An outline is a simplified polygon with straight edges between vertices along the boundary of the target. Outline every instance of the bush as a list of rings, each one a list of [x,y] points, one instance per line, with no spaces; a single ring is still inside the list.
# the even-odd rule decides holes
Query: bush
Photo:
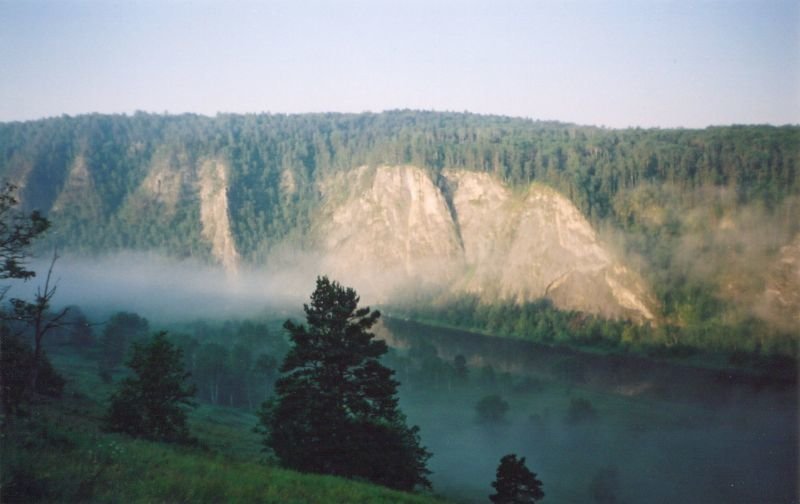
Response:
[[[500,396],[496,394],[492,394],[482,398],[476,405],[475,408],[478,422],[483,423],[495,423],[504,422],[506,414],[510,408],[509,403]]]

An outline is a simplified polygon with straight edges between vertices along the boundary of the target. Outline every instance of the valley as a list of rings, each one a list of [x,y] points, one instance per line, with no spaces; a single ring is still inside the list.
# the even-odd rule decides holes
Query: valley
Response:
[[[57,446],[82,463],[59,467],[58,455],[25,456],[11,443],[4,444],[5,463],[27,470],[44,496],[87,495],[99,503],[125,495],[132,499],[188,499],[209,502],[216,499],[271,502],[299,499],[315,503],[341,498],[354,502],[485,502],[499,457],[506,453],[520,453],[543,482],[547,500],[569,503],[603,502],[612,497],[619,502],[647,502],[657,495],[668,500],[739,503],[792,501],[798,494],[793,475],[798,471],[798,410],[796,381],[697,368],[635,356],[604,356],[439,328],[388,318],[379,334],[390,339],[393,348],[385,360],[401,383],[400,404],[411,424],[420,426],[422,443],[434,454],[429,463],[436,497],[393,494],[374,488],[281,471],[261,449],[259,436],[252,431],[258,417],[247,405],[229,406],[226,400],[214,403],[204,394],[188,420],[201,448],[180,448],[107,434],[98,429],[97,420],[114,386],[98,378],[96,357],[100,347],[78,349],[65,340],[52,340],[47,349],[53,364],[68,380],[66,398],[36,406],[36,416],[15,422],[16,430],[33,423],[48,433],[29,447],[33,454]],[[226,325],[183,323],[166,326],[185,349],[187,328],[194,326],[200,345],[219,341],[223,351],[247,323],[229,321]],[[510,406],[500,421],[480,421],[475,404],[488,395],[499,395]],[[271,335],[279,334],[281,319],[267,319],[261,323]],[[456,373],[453,362],[458,354],[467,360],[466,374]],[[224,339],[202,339],[199,327],[211,338],[215,327],[229,327],[218,334]],[[200,478],[173,480],[181,471],[208,475]],[[576,399],[590,405],[586,413],[574,414]],[[198,384],[207,383],[207,372],[197,368],[194,375]],[[147,485],[136,485],[132,473],[146,474]],[[114,371],[114,382],[125,376],[124,370]]]
[[[51,228],[21,246],[24,265],[39,274],[31,281],[4,262],[2,337],[4,352],[4,442],[3,490],[38,500],[309,502],[485,502],[501,456],[517,452],[543,482],[548,502],[792,502],[798,498],[798,346],[800,342],[800,127],[737,126],[687,130],[611,129],[497,116],[400,110],[374,114],[89,115],[0,124],[0,178],[6,181],[3,211],[13,225],[41,212]],[[426,460],[434,490],[395,494],[364,484],[334,464],[319,472],[344,476],[324,479],[285,471],[276,450],[261,452],[272,417],[290,371],[282,363],[308,336],[285,330],[286,319],[301,320],[312,284],[329,279],[355,289],[357,302],[383,312],[378,325],[360,321],[383,342],[369,346],[371,390],[392,391],[397,379],[399,412],[384,424],[362,412],[365,429],[346,431],[354,444],[364,433],[403,447],[414,445],[415,430],[393,431],[385,425],[419,425],[419,442],[431,452],[409,456],[422,477]],[[146,441],[108,432],[106,410],[134,372],[125,362],[163,329],[161,340],[195,391],[198,408],[187,407],[189,437],[181,443]],[[51,390],[26,401],[25,368],[42,333],[17,300],[36,299],[51,263],[58,288],[41,313],[50,318],[68,309],[44,340]],[[318,351],[309,343],[312,364],[297,365],[297,376],[358,352]],[[323,325],[354,306],[319,294],[330,305],[307,320]],[[188,470],[220,477],[182,481],[177,475]],[[351,447],[335,435],[299,437]],[[370,340],[349,325],[347,342]],[[135,472],[145,472],[153,485],[137,485]],[[82,462],[62,468],[67,452]],[[375,398],[341,410],[382,404]],[[296,410],[310,410],[314,401],[298,401]],[[314,334],[341,336],[339,327]],[[319,386],[321,397],[340,386]],[[374,465],[360,460],[364,474]]]

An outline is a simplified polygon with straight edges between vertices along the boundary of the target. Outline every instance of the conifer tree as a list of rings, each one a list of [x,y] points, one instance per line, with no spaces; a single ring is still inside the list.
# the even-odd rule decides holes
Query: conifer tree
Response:
[[[525,464],[525,457],[518,459],[516,454],[510,454],[503,457],[497,470],[496,480],[491,484],[495,489],[496,493],[488,497],[495,504],[523,504],[534,503],[544,498],[541,481],[537,479],[536,474],[530,471]]]
[[[282,376],[276,381],[276,398],[264,404],[260,413],[266,447],[272,450],[285,466],[302,471],[365,479],[381,485],[404,490],[430,486],[426,462],[430,455],[420,443],[417,427],[407,427],[396,396],[399,383],[393,379],[394,372],[381,364],[378,359],[388,351],[385,342],[375,339],[370,330],[381,314],[368,308],[358,308],[359,298],[354,290],[322,277],[317,280],[310,304],[303,305],[308,326],[286,321],[285,326],[294,344],[281,366]]]

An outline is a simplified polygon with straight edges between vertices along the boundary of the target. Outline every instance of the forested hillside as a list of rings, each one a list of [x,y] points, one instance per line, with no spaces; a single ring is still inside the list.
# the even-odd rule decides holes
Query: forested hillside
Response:
[[[97,253],[123,249],[160,250],[174,256],[262,265],[281,247],[309,248],[329,181],[360,166],[413,166],[422,168],[447,199],[450,189],[445,172],[454,169],[487,173],[518,193],[535,183],[548,185],[570,199],[629,268],[642,276],[654,293],[660,317],[676,327],[694,327],[699,333],[741,326],[758,332],[764,323],[785,334],[797,332],[799,276],[796,247],[800,218],[800,127],[737,126],[690,130],[619,130],[462,113],[399,111],[376,114],[352,114],[173,116],[138,113],[132,116],[88,115],[0,125],[0,175],[17,184],[23,207],[43,210],[55,225],[45,244],[80,253]]]

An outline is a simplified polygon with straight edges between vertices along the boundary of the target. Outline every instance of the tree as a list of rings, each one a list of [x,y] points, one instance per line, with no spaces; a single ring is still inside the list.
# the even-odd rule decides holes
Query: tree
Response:
[[[129,346],[132,342],[146,336],[149,330],[149,322],[144,318],[134,313],[124,312],[116,312],[109,320],[104,330],[100,344],[101,348],[100,365],[101,370],[110,371],[122,363]]]
[[[5,182],[0,190],[0,279],[29,279],[35,276],[35,272],[26,268],[25,261],[29,254],[29,249],[35,238],[45,232],[50,226],[50,222],[37,211],[27,214],[15,210],[17,203],[14,193],[16,189],[15,185]]]
[[[33,302],[15,298],[11,299],[13,310],[13,315],[16,320],[24,323],[33,329],[34,342],[33,355],[28,367],[28,379],[27,390],[32,394],[36,392],[40,368],[44,359],[43,354],[43,337],[52,330],[62,326],[62,321],[68,313],[69,308],[64,308],[55,314],[50,312],[51,301],[55,295],[57,288],[55,282],[51,284],[54,265],[58,258],[58,254],[54,253],[43,288],[38,287]]]
[[[296,470],[365,479],[381,485],[403,490],[430,486],[426,462],[430,455],[420,443],[417,427],[407,427],[396,396],[399,383],[393,379],[394,372],[381,364],[378,359],[388,351],[385,342],[376,339],[369,330],[378,320],[380,312],[358,307],[359,298],[354,290],[322,277],[317,280],[310,304],[303,305],[308,327],[287,321],[284,325],[294,343],[280,369],[282,376],[276,381],[276,396],[264,404],[260,412],[261,424],[266,435],[265,444],[285,466]]]
[[[453,358],[453,363],[454,371],[456,376],[460,382],[467,382],[469,375],[469,370],[467,366],[467,360],[463,354],[458,354]]]
[[[516,454],[509,454],[502,457],[496,473],[496,479],[491,485],[497,492],[488,497],[494,504],[521,504],[534,503],[544,498],[545,494],[542,489],[542,482],[538,480],[536,474],[530,471],[525,464],[525,457],[518,459]]]
[[[227,378],[230,372],[229,359],[229,352],[227,348],[218,343],[211,343],[203,344],[198,350],[196,354],[195,373],[195,380],[200,387],[203,398],[214,404],[219,404],[221,400],[221,393],[225,379]]]
[[[478,422],[483,423],[498,423],[503,421],[509,409],[509,404],[500,396],[496,394],[492,394],[486,396],[479,400],[475,407]]]
[[[25,400],[28,392],[29,378],[29,371],[32,365],[34,354],[29,345],[10,333],[7,327],[0,327],[0,396],[2,400],[3,411],[9,414],[16,414]],[[35,393],[51,397],[60,397],[66,381],[55,371],[46,354],[42,354],[38,372]]]
[[[147,343],[134,342],[132,349],[132,355],[126,364],[134,371],[134,376],[124,379],[112,397],[110,406],[106,417],[106,425],[109,430],[160,441],[174,441],[181,442],[189,439],[186,409],[194,405],[195,387],[187,384],[190,373],[184,371],[181,350],[173,345],[167,338],[165,332],[159,332]]]
[[[29,250],[34,240],[49,228],[50,222],[37,211],[27,214],[16,210],[17,201],[14,195],[17,187],[6,182],[0,190],[0,279],[18,279],[27,280],[35,276],[35,272],[27,268],[25,262],[29,255]],[[56,286],[51,284],[52,271],[58,256],[54,253],[43,289],[38,288],[33,303],[20,299],[11,299],[12,314],[1,313],[3,326],[6,330],[6,320],[10,318],[30,326],[34,331],[34,349],[30,359],[26,359],[24,365],[20,360],[6,363],[15,367],[17,374],[26,376],[25,392],[31,395],[37,393],[38,389],[37,383],[41,368],[49,364],[43,354],[42,341],[45,334],[52,329],[59,326],[61,319],[67,314],[67,308],[54,315],[49,313],[50,303],[56,292]],[[0,289],[0,301],[2,301],[9,290],[9,286],[5,286]]]

